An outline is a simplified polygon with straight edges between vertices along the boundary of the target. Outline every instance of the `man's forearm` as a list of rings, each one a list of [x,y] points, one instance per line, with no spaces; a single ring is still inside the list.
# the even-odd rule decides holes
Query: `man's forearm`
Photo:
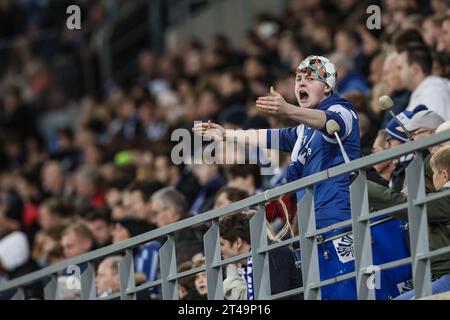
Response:
[[[254,130],[256,129],[240,130],[231,130],[227,129],[225,133],[225,141],[238,143],[256,147],[256,146],[263,147],[267,146],[267,129],[262,129]]]
[[[324,111],[304,108],[298,107],[289,103],[286,113],[287,117],[293,120],[306,125],[307,126],[319,130],[323,129],[326,123],[326,115]]]

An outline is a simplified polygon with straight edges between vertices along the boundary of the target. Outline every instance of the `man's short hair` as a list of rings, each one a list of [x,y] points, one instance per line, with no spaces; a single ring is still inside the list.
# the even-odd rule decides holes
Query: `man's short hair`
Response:
[[[441,170],[446,170],[450,173],[450,146],[445,146],[437,151],[431,158],[430,163],[432,167],[433,168],[440,171]]]
[[[421,68],[423,73],[427,75],[431,74],[433,61],[431,52],[425,43],[415,42],[414,43],[410,43],[406,45],[398,50],[399,54],[406,52],[407,56],[407,61],[410,66],[414,63],[418,64]]]
[[[74,207],[72,202],[68,200],[64,200],[56,198],[49,198],[42,203],[42,206],[45,206],[48,210],[50,214],[55,215],[62,217],[69,217],[74,215],[75,211]]]
[[[249,195],[246,191],[233,187],[227,186],[223,186],[216,194],[216,200],[222,193],[226,194],[228,199],[233,203],[249,197]]]
[[[239,237],[243,241],[249,244],[251,243],[250,236],[250,229],[249,222],[251,218],[255,212],[254,210],[244,211],[228,216],[227,216],[220,220],[220,235],[223,239],[227,240],[231,243],[234,243]]]
[[[178,284],[186,288],[187,291],[195,288],[195,282],[194,284],[195,279],[193,275],[191,275],[178,279]],[[187,271],[191,269],[193,264],[192,261],[188,260],[189,261],[185,261],[178,266],[177,271],[179,273]]]
[[[226,171],[228,175],[232,178],[240,177],[245,178],[249,175],[253,177],[254,183],[256,188],[260,188],[262,183],[260,168],[257,164],[235,164],[227,167],[226,166]]]
[[[95,240],[94,237],[92,233],[87,226],[79,222],[70,225],[64,230],[62,235],[63,237],[72,232],[76,234],[77,236],[78,237],[83,239],[92,241],[94,244]]]
[[[166,187],[161,189],[153,194],[151,198],[152,201],[159,201],[167,207],[171,207],[175,208],[177,212],[183,216],[187,214],[188,208],[188,203],[185,196],[174,188],[172,187]]]
[[[418,43],[425,44],[424,40],[421,33],[418,31],[414,29],[407,29],[403,30],[401,30],[394,32],[392,36],[392,43],[396,51],[400,52],[401,51],[407,46],[412,43]]]
[[[99,220],[103,220],[108,226],[111,222],[111,212],[108,208],[104,207],[102,208],[97,208],[89,210],[82,218],[86,221],[89,222],[93,222]]]
[[[132,182],[128,188],[129,192],[139,191],[142,195],[143,201],[145,202],[149,201],[152,195],[157,191],[165,187],[161,182],[155,180],[151,181],[143,180],[136,180]]]

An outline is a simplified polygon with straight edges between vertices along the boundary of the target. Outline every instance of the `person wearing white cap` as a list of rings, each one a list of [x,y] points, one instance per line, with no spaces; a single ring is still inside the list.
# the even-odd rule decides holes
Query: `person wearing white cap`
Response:
[[[431,110],[424,110],[414,114],[410,121],[405,124],[405,129],[410,132],[414,140],[419,140],[426,137],[434,134],[436,129],[443,123],[445,122],[441,116],[435,112]],[[399,131],[404,132],[404,130],[400,127],[395,128]]]

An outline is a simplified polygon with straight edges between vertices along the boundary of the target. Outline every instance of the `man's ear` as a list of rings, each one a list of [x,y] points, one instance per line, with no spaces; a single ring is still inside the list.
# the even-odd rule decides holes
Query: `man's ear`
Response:
[[[444,178],[448,181],[450,176],[450,172],[448,170],[444,169],[442,171]]]
[[[327,96],[331,95],[332,91],[331,87],[327,84],[326,83],[324,92],[325,96]]]
[[[417,63],[413,63],[409,65],[411,66],[414,74],[423,73],[422,67]]]
[[[240,250],[241,246],[242,248],[243,243],[242,239],[239,237],[238,236],[233,245],[234,246],[238,249],[236,250]]]

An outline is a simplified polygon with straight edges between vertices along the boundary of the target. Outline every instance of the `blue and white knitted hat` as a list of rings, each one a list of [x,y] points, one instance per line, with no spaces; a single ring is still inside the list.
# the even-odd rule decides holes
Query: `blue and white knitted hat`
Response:
[[[386,126],[385,130],[391,137],[400,141],[403,143],[408,141],[408,138],[406,134],[398,129],[399,126],[397,122],[392,118],[388,123]],[[421,104],[416,107],[413,111],[404,111],[398,114],[397,117],[405,126],[417,112],[425,110],[429,110],[428,109],[425,105]]]

